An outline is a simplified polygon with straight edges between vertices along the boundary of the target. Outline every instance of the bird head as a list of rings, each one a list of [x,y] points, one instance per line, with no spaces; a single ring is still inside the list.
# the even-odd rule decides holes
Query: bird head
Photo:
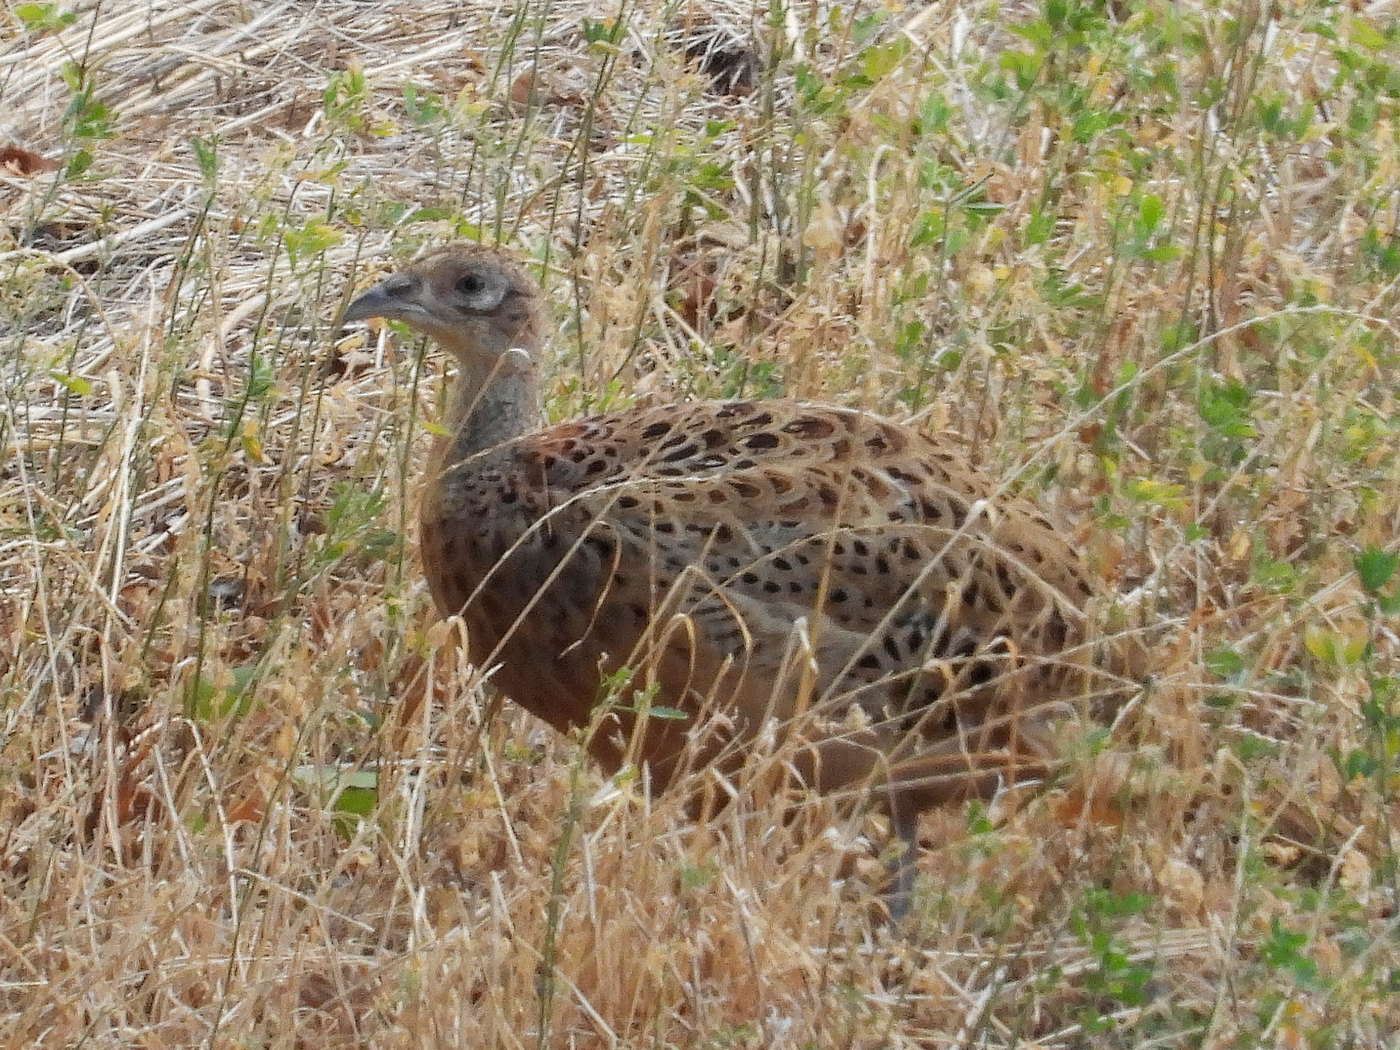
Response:
[[[436,339],[461,360],[480,369],[516,349],[532,357],[540,342],[539,288],[523,267],[505,252],[474,246],[458,246],[439,250],[389,276],[349,303],[343,319],[350,322],[376,317],[397,320]]]

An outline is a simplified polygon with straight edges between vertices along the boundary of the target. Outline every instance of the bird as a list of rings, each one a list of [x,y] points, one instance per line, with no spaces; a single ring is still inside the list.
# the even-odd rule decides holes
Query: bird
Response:
[[[918,814],[953,800],[984,796],[1050,768],[1050,731],[1064,712],[1111,702],[1125,687],[1124,663],[1095,630],[1093,611],[1102,589],[1076,546],[1035,502],[1003,490],[948,439],[859,410],[783,399],[711,400],[633,408],[544,426],[538,381],[549,336],[542,290],[518,257],[504,249],[463,243],[441,248],[391,274],[348,303],[343,321],[396,320],[436,341],[457,361],[443,428],[429,459],[420,515],[420,552],[438,613],[462,619],[469,659],[504,694],[560,732],[585,731],[587,750],[605,771],[644,769],[652,790],[664,790],[694,770],[733,771],[765,731],[790,744],[783,770],[803,791],[868,798],[887,808],[906,849],[891,896],[897,914],[909,905]]]

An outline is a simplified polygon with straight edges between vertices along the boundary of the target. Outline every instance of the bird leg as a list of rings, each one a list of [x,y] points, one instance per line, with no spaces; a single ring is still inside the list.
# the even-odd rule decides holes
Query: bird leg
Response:
[[[891,797],[890,806],[893,831],[903,844],[900,854],[890,865],[892,879],[883,896],[892,923],[898,924],[904,921],[910,911],[917,873],[918,839],[918,815],[916,810],[896,797]]]

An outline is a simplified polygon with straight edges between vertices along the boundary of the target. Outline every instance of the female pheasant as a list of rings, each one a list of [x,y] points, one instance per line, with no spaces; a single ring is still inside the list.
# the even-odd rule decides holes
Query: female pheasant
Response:
[[[455,246],[438,252],[379,283],[348,306],[345,319],[391,318],[432,336],[456,357],[459,371],[447,416],[449,434],[434,450],[421,516],[421,546],[428,580],[439,611],[464,620],[470,658],[510,697],[560,731],[593,724],[588,749],[609,771],[633,761],[661,788],[685,770],[714,764],[733,769],[758,731],[771,724],[793,744],[788,772],[822,793],[871,790],[891,807],[898,831],[909,841],[917,811],[1043,768],[1046,712],[1114,695],[1124,682],[1107,659],[1097,667],[1087,606],[1095,590],[1076,553],[1033,505],[1004,495],[950,449],[919,432],[858,411],[789,401],[707,401],[607,414],[539,429],[536,371],[545,333],[539,289],[521,265],[497,250]],[[682,711],[685,718],[647,717],[648,705]]]

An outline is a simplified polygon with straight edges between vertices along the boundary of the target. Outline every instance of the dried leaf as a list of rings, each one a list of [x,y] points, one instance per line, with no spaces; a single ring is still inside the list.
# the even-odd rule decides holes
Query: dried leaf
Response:
[[[57,162],[26,149],[12,145],[0,146],[0,168],[7,173],[23,177],[30,177],[47,172],[58,170],[61,165]]]

